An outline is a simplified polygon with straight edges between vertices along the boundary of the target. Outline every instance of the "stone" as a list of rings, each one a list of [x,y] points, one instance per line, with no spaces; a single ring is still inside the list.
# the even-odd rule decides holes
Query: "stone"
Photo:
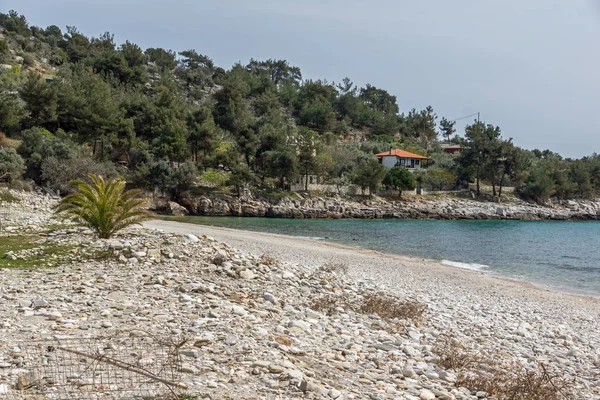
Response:
[[[169,215],[178,216],[184,216],[189,214],[189,212],[186,208],[175,202],[169,201],[166,206],[165,209],[165,214]]]
[[[434,393],[427,389],[422,389],[419,395],[419,399],[422,400],[434,400],[435,398],[436,397]]]
[[[200,239],[196,236],[192,234],[186,234],[185,236],[188,241],[192,243],[196,243],[200,241]]]
[[[248,269],[245,269],[239,272],[240,279],[241,278],[245,280],[251,280],[255,278],[256,276],[252,271]]]
[[[245,316],[248,314],[246,310],[241,306],[233,306],[232,308],[232,312],[237,315],[241,316]]]

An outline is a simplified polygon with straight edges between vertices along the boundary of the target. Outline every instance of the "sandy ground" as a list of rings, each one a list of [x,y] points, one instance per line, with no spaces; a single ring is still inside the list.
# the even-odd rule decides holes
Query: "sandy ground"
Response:
[[[452,301],[456,300],[455,294],[483,304],[492,299],[503,299],[507,304],[516,302],[545,310],[558,309],[573,314],[583,313],[587,317],[600,315],[600,301],[594,298],[556,292],[526,283],[497,277],[481,272],[443,265],[439,262],[388,254],[331,243],[289,236],[159,220],[145,222],[145,226],[183,234],[207,235],[249,253],[272,255],[285,262],[317,267],[328,262],[340,262],[348,265],[351,277],[359,279],[370,279],[380,283],[382,287],[398,294],[419,297],[419,293],[430,299]]]

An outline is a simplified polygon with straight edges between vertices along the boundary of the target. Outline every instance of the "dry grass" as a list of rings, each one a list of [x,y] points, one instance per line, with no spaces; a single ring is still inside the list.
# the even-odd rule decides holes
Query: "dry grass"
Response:
[[[309,306],[314,310],[330,314],[340,307],[344,309],[364,314],[375,314],[388,323],[392,323],[398,320],[409,320],[417,324],[421,322],[428,305],[412,300],[402,300],[379,293],[367,295],[361,299],[353,299],[344,295],[328,295],[314,299]]]
[[[480,353],[468,349],[449,334],[441,335],[433,347],[433,352],[440,357],[437,365],[458,372],[456,387],[465,387],[472,391],[482,391],[498,400],[562,400],[575,399],[572,388],[574,381],[554,372],[549,371],[547,366],[541,362],[535,369],[526,369],[516,361],[498,362],[499,357],[485,356]]]
[[[470,351],[464,347],[461,343],[452,336],[452,334],[448,333],[439,336],[432,349],[433,353],[437,354],[439,358],[437,364],[445,369],[457,371],[465,370],[472,366],[475,366],[482,358],[478,352]]]
[[[276,258],[272,256],[267,254],[263,254],[262,256],[261,254],[260,261],[261,263],[270,266],[275,266],[279,265],[279,264]]]
[[[336,275],[344,275],[348,274],[349,270],[349,268],[347,264],[340,262],[328,262],[323,265],[319,268],[320,272],[323,272]]]
[[[427,308],[427,305],[410,299],[401,300],[379,293],[375,294],[370,294],[365,297],[360,307],[360,312],[368,314],[376,314],[384,320],[389,321],[396,319],[409,319],[416,323],[421,322],[423,314]]]

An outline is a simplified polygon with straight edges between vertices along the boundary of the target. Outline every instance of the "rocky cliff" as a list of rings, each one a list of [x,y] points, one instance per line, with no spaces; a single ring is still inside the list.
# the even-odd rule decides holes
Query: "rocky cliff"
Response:
[[[236,197],[223,195],[215,196],[199,196],[183,195],[179,203],[192,215],[213,216],[233,216],[287,218],[324,218],[335,219],[346,218],[369,219],[493,219],[518,220],[600,220],[600,200],[593,201],[589,200],[567,201],[544,206],[522,202],[503,204],[448,197],[432,198],[416,197],[395,201],[388,201],[378,198],[360,201],[336,197],[324,198],[304,198],[299,195],[295,198],[285,198],[278,200],[257,199],[248,197]],[[185,213],[180,210],[179,214]]]

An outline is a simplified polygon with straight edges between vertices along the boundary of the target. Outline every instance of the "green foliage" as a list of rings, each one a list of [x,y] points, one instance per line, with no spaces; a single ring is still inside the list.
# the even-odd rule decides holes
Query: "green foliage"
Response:
[[[29,28],[28,23],[24,15],[19,15],[15,10],[11,10],[6,14],[0,13],[0,26],[4,27],[6,31],[26,37],[30,36],[31,32]]]
[[[363,192],[368,188],[370,198],[372,195],[380,186],[384,177],[386,176],[387,171],[386,167],[379,163],[378,159],[374,157],[363,158],[353,171],[353,183],[359,186]]]
[[[64,198],[56,209],[57,213],[71,218],[76,222],[85,226],[96,232],[100,238],[109,238],[119,231],[127,227],[139,223],[150,216],[139,208],[144,202],[135,198],[142,192],[138,190],[125,191],[125,181],[121,179],[110,179],[106,182],[102,176],[90,175],[92,185],[82,181],[73,181],[70,185],[76,187],[78,191]]]
[[[53,135],[48,131],[43,128],[35,127],[22,132],[22,141],[17,151],[26,161],[26,171],[25,176],[36,181],[39,185],[44,182],[41,171],[42,162],[48,158],[53,157],[59,160],[67,160],[72,158],[74,154],[74,144],[65,134]]]
[[[16,180],[20,178],[25,169],[25,165],[23,160],[21,156],[17,153],[15,149],[11,148],[6,148],[0,147],[0,181],[6,181],[10,182]]]
[[[23,65],[27,67],[33,67],[37,64],[36,63],[35,59],[32,54],[26,53],[24,54],[23,55]]]
[[[9,48],[7,43],[6,40],[2,39],[1,41],[0,39],[0,54],[3,55],[8,54],[9,52]]]
[[[41,75],[35,72],[31,72],[26,75],[25,81],[22,85],[19,91],[19,95],[25,103],[26,117],[24,123],[27,127],[40,126],[49,126],[58,119],[57,111],[58,99],[56,86],[48,85]]]
[[[75,180],[87,180],[87,177],[93,174],[106,177],[117,177],[117,172],[113,164],[109,162],[99,162],[91,158],[79,155],[79,156],[67,159],[63,159],[55,157],[50,157],[43,160],[41,164],[41,178],[45,186],[54,191],[63,195],[71,193],[76,189],[68,183]]]
[[[399,166],[396,166],[388,170],[383,180],[383,184],[394,189],[399,191],[399,197],[402,197],[402,190],[414,190],[416,187],[416,182],[414,177],[412,173],[407,169]]]
[[[278,184],[283,189],[299,175],[314,175],[339,187],[355,182],[364,190],[375,191],[383,177],[368,156],[394,147],[431,156],[431,169],[417,173],[421,182],[443,189],[456,181],[463,184],[473,180],[490,184],[499,199],[505,185],[514,185],[525,198],[541,201],[550,197],[565,199],[576,197],[591,198],[600,192],[600,157],[593,155],[580,160],[565,160],[548,151],[524,151],[502,137],[498,127],[477,122],[467,127],[465,139],[455,135],[455,122],[437,116],[432,107],[400,113],[396,96],[370,83],[358,88],[348,77],[336,84],[321,80],[303,80],[301,69],[282,59],[252,60],[245,64],[237,63],[227,70],[215,65],[211,58],[192,49],[176,52],[159,48],[143,49],[128,40],[118,45],[109,31],[97,37],[88,37],[70,25],[64,32],[55,24],[46,28],[30,27],[25,17],[11,11],[0,16],[6,39],[0,41],[0,56],[6,63],[12,52],[25,56],[25,67],[45,59],[58,69],[58,74],[47,82],[38,73],[22,73],[19,66],[0,71],[0,130],[10,138],[23,138],[24,143],[18,151],[26,163],[26,177],[62,191],[72,172],[66,166],[70,161],[82,171],[109,174],[108,170],[99,169],[103,162],[110,161],[126,166],[132,183],[150,190],[155,189],[176,197],[197,179],[197,168],[231,172],[230,183],[240,194],[249,183],[262,187]],[[463,144],[467,150],[454,157],[443,154],[437,140],[438,131],[446,141]],[[82,147],[89,149],[85,155],[80,152]]]
[[[231,174],[224,171],[221,171],[210,169],[200,174],[200,181],[204,184],[215,187],[222,187],[227,183],[230,178]]]

